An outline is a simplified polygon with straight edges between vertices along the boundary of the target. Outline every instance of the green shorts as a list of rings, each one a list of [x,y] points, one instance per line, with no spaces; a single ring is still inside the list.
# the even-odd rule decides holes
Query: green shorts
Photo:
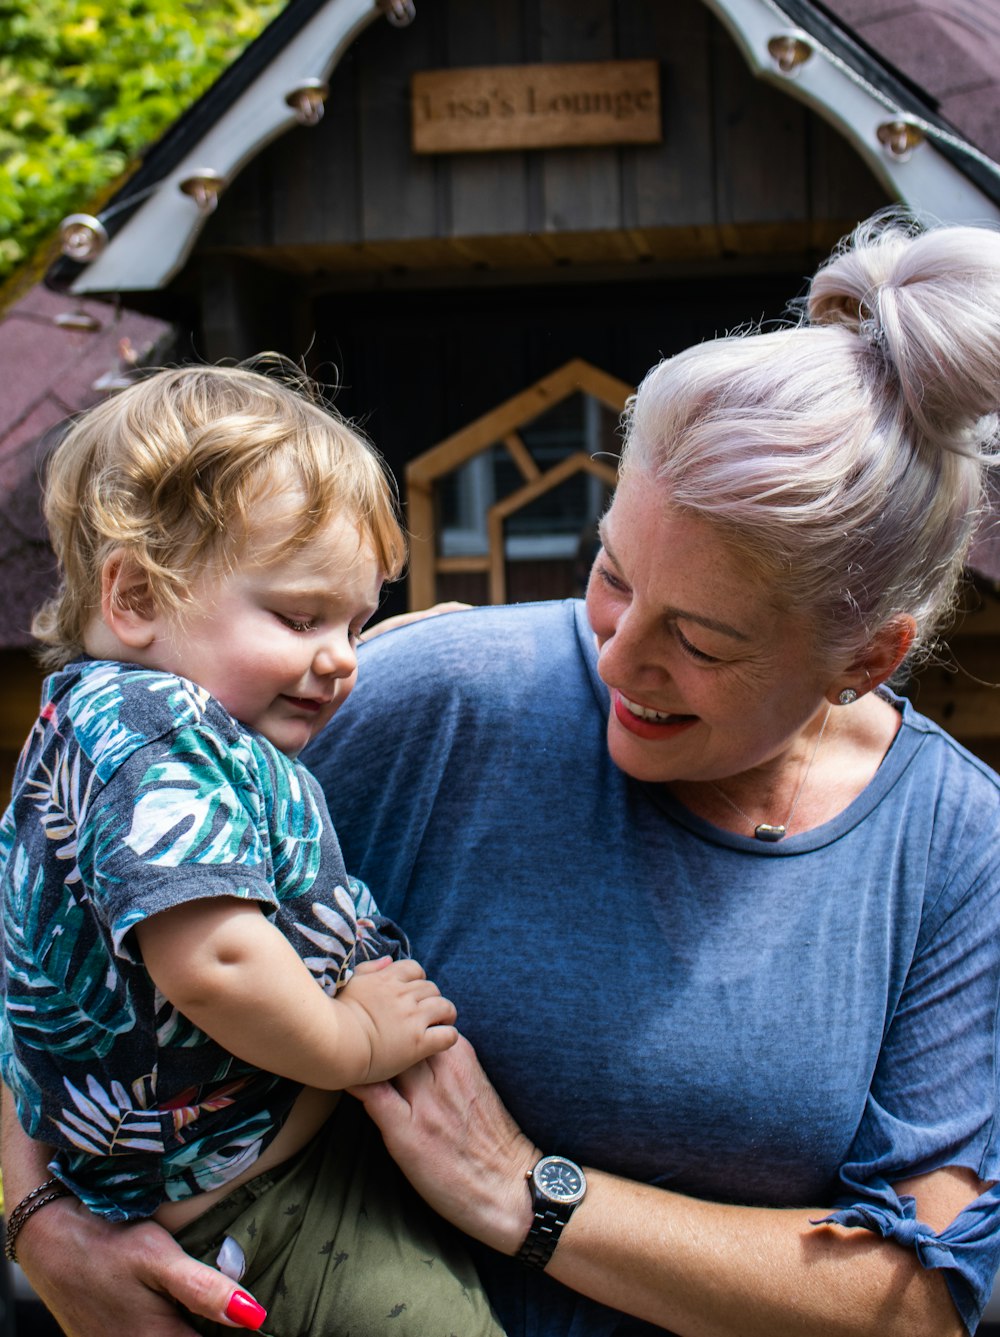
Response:
[[[345,1096],[318,1136],[294,1158],[240,1186],[175,1236],[187,1253],[215,1267],[225,1236],[241,1248],[247,1264],[239,1283],[269,1311],[262,1330],[271,1337],[504,1337],[457,1231],[434,1214],[417,1195],[384,1148],[380,1135],[357,1101]],[[199,1333],[233,1337],[235,1329],[191,1315],[189,1320]]]

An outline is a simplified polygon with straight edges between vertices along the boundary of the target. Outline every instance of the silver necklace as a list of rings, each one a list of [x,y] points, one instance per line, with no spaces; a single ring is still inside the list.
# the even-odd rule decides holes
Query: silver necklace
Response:
[[[784,838],[790,825],[800,797],[823,738],[832,707],[828,706],[827,711],[808,762],[804,770],[790,808],[783,824],[772,824],[767,822],[755,823],[753,818],[728,797],[717,783],[709,782],[723,800],[752,826],[754,837],[760,841],[775,843]]]

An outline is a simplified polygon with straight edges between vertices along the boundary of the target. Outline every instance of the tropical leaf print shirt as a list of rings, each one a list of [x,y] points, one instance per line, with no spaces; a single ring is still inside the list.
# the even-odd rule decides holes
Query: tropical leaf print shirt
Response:
[[[308,770],[235,721],[211,695],[185,679],[120,663],[81,660],[45,680],[42,710],[19,761],[11,803],[0,825],[0,867],[2,871],[4,1016],[0,1022],[0,1067],[27,1132],[57,1148],[51,1169],[94,1211],[117,1220],[148,1216],[165,1200],[178,1200],[223,1185],[254,1162],[280,1128],[300,1087],[230,1055],[174,1008],[156,989],[142,964],[132,929],[141,919],[192,899],[224,896],[255,900],[292,943],[322,989],[331,995],[349,978],[356,957],[406,954],[406,937],[379,914],[367,887],[348,876],[321,790]]]

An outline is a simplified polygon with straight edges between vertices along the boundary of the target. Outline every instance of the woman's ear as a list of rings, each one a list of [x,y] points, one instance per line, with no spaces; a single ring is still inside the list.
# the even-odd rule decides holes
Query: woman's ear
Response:
[[[148,576],[127,552],[118,548],[106,559],[101,572],[101,618],[107,628],[129,649],[140,650],[149,646],[157,635],[159,614],[150,586]]]
[[[828,693],[828,698],[834,703],[846,704],[874,690],[890,678],[905,660],[912,646],[916,633],[916,620],[908,614],[897,614],[878,630],[856,661],[841,674]]]

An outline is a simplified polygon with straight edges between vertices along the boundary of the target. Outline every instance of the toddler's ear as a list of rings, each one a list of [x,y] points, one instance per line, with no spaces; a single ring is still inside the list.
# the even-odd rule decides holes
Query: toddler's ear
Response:
[[[106,626],[130,649],[142,649],[151,644],[156,634],[159,614],[147,575],[128,553],[117,549],[106,560],[102,569],[101,588],[101,616]]]

